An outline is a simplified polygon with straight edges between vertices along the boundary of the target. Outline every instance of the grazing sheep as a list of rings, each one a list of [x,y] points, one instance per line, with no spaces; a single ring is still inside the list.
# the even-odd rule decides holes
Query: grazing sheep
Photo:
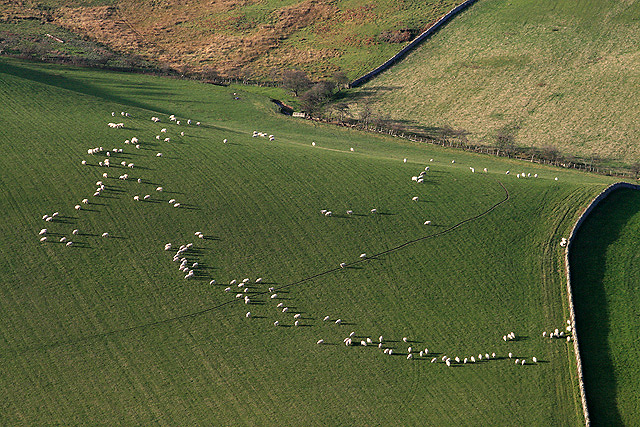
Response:
[[[491,355],[492,358],[495,358],[496,357],[496,353],[494,351]]]
[[[81,208],[81,206],[79,205],[75,205],[74,209],[79,211]]]
[[[301,314],[299,313],[295,314],[294,317],[295,319],[299,319],[301,316]]]
[[[47,240],[47,236],[43,236],[45,237],[40,238],[40,242],[46,242]]]
[[[413,355],[412,354],[408,354],[407,357],[408,360],[413,358]],[[448,364],[448,361],[447,362]]]
[[[82,160],[81,163],[82,165],[86,165],[87,164],[86,160]]]
[[[470,362],[473,363],[475,363],[475,357],[473,356],[470,357]]]
[[[360,258],[366,258],[366,253],[362,253],[361,255],[360,253]]]
[[[162,133],[166,133],[167,131],[167,129],[165,128],[163,128],[159,131]]]
[[[432,221],[428,220],[424,222],[423,225],[429,225],[432,223],[430,222]]]
[[[78,235],[79,231],[78,229],[74,229],[72,232],[73,235]]]
[[[175,208],[179,208],[180,207],[180,203],[176,203],[172,206]]]
[[[468,358],[465,357],[463,361],[463,364],[466,364],[468,362]]]
[[[132,198],[136,201],[139,201],[140,199],[138,195],[136,195]]]
[[[39,235],[43,235],[47,233],[48,230],[45,228],[44,228],[40,230]]]
[[[73,243],[74,242],[70,241],[66,243],[67,248],[68,247],[73,245]]]
[[[277,294],[273,294],[269,297],[272,299],[276,299],[278,295]]]
[[[407,352],[410,353],[412,352],[412,347],[408,347]]]
[[[330,320],[330,316],[325,316],[323,319],[323,321],[327,321]]]
[[[342,320],[341,319],[337,319],[335,322],[335,324],[341,324],[342,322]]]
[[[435,363],[437,362],[437,358],[435,357],[432,358],[430,363]]]
[[[451,365],[450,359],[448,359],[445,361],[446,365],[450,367]]]
[[[226,287],[224,291],[226,292],[230,292],[231,291],[231,287]]]
[[[282,310],[283,313],[285,313],[289,311],[289,308],[288,307],[284,307]]]
[[[349,215],[352,215],[353,213],[353,211],[352,210],[348,210],[345,212]]]
[[[243,294],[241,293],[237,293],[236,296],[237,300],[238,299],[243,297]]]
[[[412,199],[412,201],[416,202],[416,200],[417,202],[419,198],[418,197],[418,196],[414,196]]]
[[[251,312],[247,312],[245,316],[246,318],[250,318],[252,316]]]
[[[156,157],[162,157],[162,153],[160,152],[159,151],[156,155]]]
[[[223,139],[223,143],[226,144],[227,143],[227,139],[225,139],[227,138]]]
[[[525,365],[526,364],[526,360],[524,358],[521,362],[521,365]]]
[[[513,355],[510,351],[508,354],[509,359],[510,358],[511,359]]]
[[[143,199],[146,200],[150,199],[151,196],[148,194],[144,196]]]
[[[170,199],[169,202],[171,204],[175,203],[177,201],[174,199]]]
[[[83,205],[84,204],[88,204],[89,202],[89,200],[85,198],[85,199],[82,200]]]
[[[324,341],[325,340],[321,339],[317,341],[318,346],[319,345],[324,344]]]
[[[340,263],[340,267],[343,268],[347,267],[346,266],[346,263]]]
[[[533,363],[537,363],[537,358],[536,357],[532,357],[532,359]]]
[[[279,321],[275,321],[274,324],[274,326],[277,326],[275,327],[279,326]]]
[[[373,210],[372,208],[370,212],[373,213],[377,213],[377,209],[374,208]]]
[[[109,233],[107,232],[103,232],[105,233],[102,233],[101,237],[108,237],[109,235]]]

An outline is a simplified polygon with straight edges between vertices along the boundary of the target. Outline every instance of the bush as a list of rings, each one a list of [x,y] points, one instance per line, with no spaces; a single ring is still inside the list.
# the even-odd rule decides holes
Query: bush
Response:
[[[413,38],[413,31],[409,29],[402,29],[398,30],[390,30],[384,31],[378,36],[379,40],[386,42],[393,43],[403,43],[409,41]]]

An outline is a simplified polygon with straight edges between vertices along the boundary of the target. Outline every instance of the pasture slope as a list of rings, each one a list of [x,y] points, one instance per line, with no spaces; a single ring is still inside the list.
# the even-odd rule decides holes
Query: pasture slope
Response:
[[[582,418],[572,346],[562,341],[544,341],[540,332],[563,326],[568,316],[560,240],[575,222],[581,208],[612,179],[448,150],[278,116],[265,95],[245,88],[208,86],[192,82],[3,60],[0,64],[0,215],[0,307],[0,418],[5,425],[90,424],[151,425],[351,425],[358,424],[435,425],[581,425]],[[195,279],[186,280],[163,247],[194,242],[186,257],[199,263]],[[376,257],[371,256],[422,236],[436,233],[483,212],[505,199],[509,199],[487,214],[449,232]],[[385,355],[376,345],[345,347],[341,342],[352,330],[358,339],[382,337],[396,355]],[[249,305],[224,290],[232,279],[265,279],[248,287]],[[468,356],[496,352],[496,359],[448,368],[440,357]],[[87,148],[124,148],[107,169],[96,164],[106,157],[87,155]],[[540,363],[517,366],[506,357],[510,351],[519,359],[536,356]],[[406,358],[408,346],[429,350],[429,357]],[[363,251],[372,258],[344,269],[338,263],[357,261]],[[251,136],[253,129],[275,135],[275,141]],[[107,185],[101,196],[91,197],[98,179]],[[423,185],[410,180],[429,165]],[[38,230],[47,227],[49,242],[39,243]],[[135,136],[140,139],[140,150],[122,142]],[[519,340],[504,342],[501,337],[514,330]],[[108,129],[110,121],[125,122],[125,129]],[[278,299],[268,298],[267,287],[278,287]],[[169,143],[154,138],[166,126]],[[183,125],[187,117],[203,122],[200,127]],[[91,202],[76,212],[73,207],[87,196]],[[539,174],[539,178],[517,179],[519,172]],[[44,222],[42,215],[61,212],[55,221]],[[64,235],[75,243],[69,247],[56,241]],[[120,160],[136,163],[133,169],[118,167]],[[132,117],[111,117],[111,112],[128,111]],[[135,203],[133,196],[147,194],[151,200]],[[301,313],[301,326],[293,326],[293,313]],[[167,115],[176,114],[183,124],[170,123]],[[291,309],[285,315],[276,306],[280,301]],[[174,198],[183,205],[173,209],[167,199]],[[321,216],[320,209],[332,209],[333,217]],[[201,230],[207,239],[194,237]],[[116,177],[128,173],[126,182]]]
[[[640,191],[629,189],[621,189],[615,191],[596,207],[583,224],[572,244],[571,255],[573,293],[582,351],[583,371],[590,417],[594,425],[638,425],[640,410],[638,399],[640,388],[637,380],[640,374],[640,365],[635,356],[640,351],[638,338],[640,297],[638,284],[640,275],[638,264],[637,238],[640,225]]]
[[[589,162],[593,159],[603,159],[605,164],[628,165],[640,160],[639,131],[636,122],[640,109],[638,102],[640,83],[637,71],[640,61],[635,42],[640,35],[640,2],[605,0],[555,0],[542,2],[534,0],[484,0],[473,5],[401,62],[354,92],[350,104],[353,115],[357,117],[364,103],[368,103],[375,114],[405,123],[425,132],[430,128],[447,126],[466,131],[470,141],[476,144],[495,144],[498,133],[512,136],[518,146],[556,149],[566,155],[572,155]]]

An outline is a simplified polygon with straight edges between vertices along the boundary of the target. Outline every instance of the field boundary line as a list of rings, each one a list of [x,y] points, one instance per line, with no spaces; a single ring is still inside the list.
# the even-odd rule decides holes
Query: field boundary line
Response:
[[[444,25],[452,18],[463,10],[477,1],[478,0],[466,0],[466,1],[450,10],[437,21],[419,35],[406,46],[397,53],[382,64],[371,71],[356,79],[348,85],[349,87],[354,88],[362,85],[389,68],[397,62],[404,58],[407,54],[428,37],[434,33]]]
[[[11,351],[12,353],[21,355],[32,352],[60,347],[66,345],[76,344],[88,341],[93,339],[106,338],[112,336],[149,328],[181,320],[194,318],[232,304],[237,303],[243,300],[233,299],[197,311],[143,324],[115,330],[82,336],[64,341],[60,341],[24,349]],[[441,231],[414,239],[403,243],[363,259],[358,259],[349,263],[345,263],[345,268],[374,259],[379,256],[385,255],[394,252],[421,241],[440,236],[451,232],[470,222],[474,221],[488,214],[510,199],[510,193],[500,180],[494,180],[501,186],[504,191],[505,195],[503,199],[495,203],[481,213],[467,218]],[[276,291],[298,285],[328,274],[345,270],[339,266],[275,288]],[[257,292],[253,295],[266,295],[271,293],[268,291]]]
[[[593,199],[575,223],[570,233],[565,251],[565,266],[567,285],[567,290],[573,339],[577,368],[582,407],[586,426],[590,427],[590,420],[587,403],[579,344],[578,334],[575,319],[575,312],[573,300],[571,278],[571,272],[569,260],[570,252],[574,239],[581,226],[593,210],[596,207],[614,191],[625,188],[629,189],[640,190],[640,185],[633,184],[625,182],[618,182],[608,186],[597,196]]]

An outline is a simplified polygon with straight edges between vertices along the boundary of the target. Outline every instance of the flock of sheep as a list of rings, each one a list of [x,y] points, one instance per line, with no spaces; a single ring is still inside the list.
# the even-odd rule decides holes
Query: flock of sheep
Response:
[[[105,156],[97,162],[93,161],[81,160],[82,166],[96,166],[107,170],[101,174],[101,178],[95,183],[96,187],[91,197],[98,198],[105,192],[115,190],[115,186],[108,187],[108,179],[117,179],[123,181],[133,180],[139,184],[144,183],[142,178],[131,178],[129,173],[115,174],[111,172],[120,168],[135,169],[136,165],[132,162],[123,161],[111,164],[111,160],[121,155],[125,157],[125,147],[114,147],[110,151],[100,146],[87,149],[87,154],[91,156]],[[67,247],[74,246],[73,236],[90,236],[90,233],[81,233],[79,229],[73,229],[69,235],[68,230],[64,232],[54,232],[47,228],[42,228],[38,234],[42,243],[53,242],[52,236]],[[74,205],[74,210],[81,213],[85,206],[89,206],[93,203],[88,196],[82,199],[79,204]],[[41,218],[47,222],[64,222],[59,220],[61,214],[57,211],[50,214],[46,214]],[[137,150],[141,149],[140,140],[135,136],[124,141],[125,146],[132,146]],[[152,200],[151,194],[134,194],[132,197],[135,202]],[[115,123],[109,122],[108,127],[115,129],[125,129],[125,122]],[[175,208],[180,208],[181,204],[174,199],[170,199],[169,203]],[[172,114],[168,119],[180,126],[180,121]],[[126,119],[133,117],[128,113],[123,111],[119,114]],[[106,238],[110,236],[109,231],[102,231],[99,236]],[[160,194],[163,190],[163,186],[157,186],[154,191]],[[157,117],[152,117],[151,120],[156,123],[161,120]],[[154,157],[161,158],[163,152],[157,152]],[[187,119],[187,125],[191,125],[193,120]],[[166,133],[167,129],[163,128],[159,133]],[[116,112],[112,112],[111,116],[116,116]],[[195,126],[200,126],[200,122],[196,122]],[[170,138],[165,138],[165,142],[169,142]],[[180,132],[180,136],[184,136],[184,132]],[[159,135],[155,138],[160,139]]]
[[[268,308],[274,317],[278,313],[279,318],[272,321],[274,326],[292,326],[297,327],[310,324],[313,318],[303,316],[303,312],[292,308],[286,304],[276,289],[263,282],[262,276],[252,280],[248,278],[230,280],[223,291],[230,293],[236,292],[235,297],[249,306],[260,307],[268,306],[259,298],[263,297],[272,307]],[[418,349],[409,344],[405,351],[392,343],[400,341],[385,340],[380,335],[376,341],[369,336],[357,336],[354,330],[342,341],[348,347],[377,347],[385,355],[406,355],[407,359],[429,358],[431,363],[442,363],[448,366],[471,364],[506,358],[497,356],[495,352],[482,351],[477,354],[449,357],[445,354],[435,353],[427,348]],[[106,157],[97,162],[81,161],[82,165],[99,167],[106,171],[101,174],[101,179],[95,183],[96,187],[91,197],[96,198],[109,191],[108,179],[117,179],[123,181],[133,180],[143,185],[143,178],[131,178],[128,173],[110,173],[114,169],[124,168],[134,171],[136,164],[123,160],[112,165],[111,160],[124,153],[124,149],[131,145],[136,150],[141,148],[141,142],[136,136],[123,142],[125,146],[106,150],[102,147],[94,147],[87,150],[88,155]],[[187,243],[179,246],[172,259],[186,280],[196,278],[207,278],[204,270],[198,274],[200,265],[193,243]],[[42,228],[38,233],[41,242],[51,242],[50,236],[55,236],[58,241],[68,247],[74,244],[72,238],[82,235],[78,229],[73,229],[70,233],[53,233],[47,228]],[[568,320],[569,325],[562,332],[558,329],[548,333],[544,332],[542,337],[571,339],[571,327]],[[342,317],[323,316],[322,323],[326,325],[331,324],[336,328],[342,328],[344,324]],[[149,201],[153,196],[136,190],[132,196],[135,202]],[[411,180],[419,184],[423,183],[430,169],[428,165],[418,175],[412,176]],[[55,211],[51,215],[45,214],[42,218],[45,222],[56,223],[61,213]],[[84,206],[91,205],[90,197],[86,197],[73,207],[81,214]],[[254,131],[252,136],[267,138],[271,141],[275,140],[275,135]],[[160,135],[167,133],[167,128],[163,127],[155,138],[167,142],[171,141],[169,137],[164,138]],[[504,341],[518,341],[514,332],[502,336]],[[181,208],[181,203],[171,197],[167,202],[175,208]],[[116,129],[124,129],[124,123],[111,123],[107,126]],[[177,126],[182,124],[174,114],[167,118]],[[515,362],[518,366],[527,364],[526,359],[518,357]],[[324,209],[319,212],[326,217],[331,217],[334,212]],[[175,249],[172,243],[166,243],[163,251],[171,251]],[[403,337],[402,342],[416,345],[419,341],[410,341],[407,337]],[[193,235],[199,239],[204,239],[205,235],[197,230]],[[162,186],[156,186],[154,194],[161,194],[164,190]],[[252,311],[247,311],[243,317],[250,318],[256,317]],[[532,174],[518,173],[517,178],[529,178]],[[109,231],[101,231],[100,236],[107,239],[110,235]],[[316,341],[318,345],[330,343],[323,338]],[[155,116],[150,119],[156,124],[162,120]],[[367,259],[367,253],[360,253],[359,259]],[[130,118],[130,114],[122,112],[121,117]],[[377,208],[372,208],[369,213],[378,214]],[[161,158],[163,152],[157,152],[154,157]],[[346,268],[348,264],[342,261],[340,268]],[[216,280],[211,279],[208,284],[217,285]],[[417,202],[420,196],[413,196],[412,201]],[[347,210],[346,215],[353,215],[353,210]],[[531,357],[532,362],[537,364],[537,357]],[[430,225],[432,221],[426,220],[423,225]],[[509,360],[513,358],[513,353],[508,353]],[[192,121],[188,119],[185,124],[191,125]],[[470,167],[470,172],[475,173],[475,168]],[[198,127],[201,122],[194,122]],[[561,244],[566,245],[566,238]],[[179,136],[184,137],[183,130]],[[435,354],[442,355],[439,359]],[[487,167],[482,170],[487,173]]]

